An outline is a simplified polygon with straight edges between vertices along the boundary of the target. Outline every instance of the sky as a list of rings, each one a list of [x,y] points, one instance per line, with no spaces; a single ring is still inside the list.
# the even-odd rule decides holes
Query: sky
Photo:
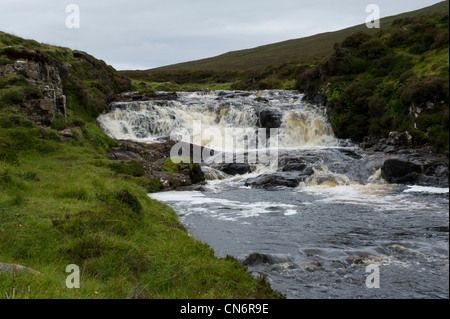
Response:
[[[340,29],[364,23],[370,14],[365,11],[368,4],[376,4],[380,9],[381,17],[389,16],[422,8],[440,2],[440,0],[285,0],[229,0],[225,1],[209,0],[111,0],[107,1],[91,0],[0,0],[0,30],[25,38],[37,41],[84,51],[104,61],[119,70],[147,69],[215,56],[231,51],[251,48],[263,45]],[[66,12],[67,5],[75,4],[79,9],[79,19],[74,19],[75,10]],[[79,20],[79,25],[73,24]]]

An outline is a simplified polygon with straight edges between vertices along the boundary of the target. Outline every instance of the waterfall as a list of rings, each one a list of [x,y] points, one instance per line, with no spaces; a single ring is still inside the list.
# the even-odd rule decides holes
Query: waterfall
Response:
[[[278,148],[310,148],[335,146],[338,142],[333,134],[331,126],[326,116],[326,109],[302,102],[302,96],[295,91],[285,91],[271,90],[262,92],[226,91],[216,91],[205,94],[204,92],[192,93],[179,92],[177,101],[158,101],[115,102],[111,104],[110,112],[102,115],[98,119],[99,124],[106,134],[113,138],[139,141],[144,142],[155,142],[162,138],[177,136],[183,141],[209,147],[215,149],[229,149],[242,144],[252,134],[256,134],[257,129],[264,128],[269,132],[269,128],[278,128]]]

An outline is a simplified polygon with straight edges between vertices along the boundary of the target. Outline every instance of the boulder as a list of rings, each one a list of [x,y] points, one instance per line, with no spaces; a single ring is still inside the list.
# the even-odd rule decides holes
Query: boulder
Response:
[[[229,163],[225,164],[221,164],[217,169],[229,175],[243,175],[249,173],[252,171],[250,165],[245,163]]]
[[[282,123],[282,119],[283,115],[279,112],[275,110],[267,108],[265,108],[259,112],[259,115],[260,127],[263,128],[269,129],[274,128],[278,128],[280,127]]]
[[[290,258],[286,256],[282,256],[270,255],[258,253],[253,253],[246,257],[246,259],[241,263],[245,266],[253,266],[257,265],[266,264],[272,265],[277,264],[291,263],[291,259]],[[289,264],[288,267],[290,266]]]
[[[298,186],[301,181],[305,180],[306,176],[298,173],[299,172],[293,173],[278,172],[273,174],[267,174],[261,175],[255,178],[251,178],[245,181],[245,185],[248,186],[259,189],[270,189],[278,187],[283,187],[294,188]]]
[[[387,159],[381,168],[381,173],[383,178],[387,181],[391,183],[404,184],[414,184],[419,178],[422,173],[422,166],[411,161],[400,159]]]

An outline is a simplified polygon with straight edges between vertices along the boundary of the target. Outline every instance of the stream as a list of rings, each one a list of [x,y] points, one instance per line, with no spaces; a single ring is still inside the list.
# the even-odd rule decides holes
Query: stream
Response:
[[[265,275],[273,288],[293,299],[364,299],[449,298],[449,188],[389,184],[382,179],[379,168],[383,160],[383,154],[369,156],[351,142],[340,140],[334,137],[325,109],[302,101],[302,95],[295,91],[247,91],[179,92],[176,101],[118,102],[112,104],[110,112],[99,117],[98,121],[105,133],[114,138],[153,143],[175,136],[182,140],[220,151],[221,158],[237,159],[239,154],[247,161],[236,168],[246,168],[245,172],[233,173],[233,164],[228,164],[231,171],[227,173],[217,155],[208,162],[204,157],[201,163],[207,179],[204,191],[163,192],[149,195],[173,208],[192,236],[212,247],[218,257],[233,256],[247,265],[250,272],[256,276]],[[258,136],[256,144],[250,143],[253,132],[267,133],[266,140]],[[255,156],[256,161],[250,161],[250,154],[263,150],[266,157]]]

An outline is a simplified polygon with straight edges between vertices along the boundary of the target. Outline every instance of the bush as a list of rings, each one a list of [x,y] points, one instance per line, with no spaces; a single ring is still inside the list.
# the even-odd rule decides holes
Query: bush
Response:
[[[356,32],[346,38],[342,43],[342,47],[345,48],[357,48],[363,43],[368,41],[374,37],[373,35],[366,33],[359,31],[361,32]]]
[[[402,102],[406,105],[412,105],[413,103],[417,106],[424,106],[428,102],[438,103],[443,100],[448,100],[448,91],[445,90],[444,83],[444,79],[435,77],[430,79],[422,80],[416,80],[409,85],[403,88],[400,93],[400,97]]]

